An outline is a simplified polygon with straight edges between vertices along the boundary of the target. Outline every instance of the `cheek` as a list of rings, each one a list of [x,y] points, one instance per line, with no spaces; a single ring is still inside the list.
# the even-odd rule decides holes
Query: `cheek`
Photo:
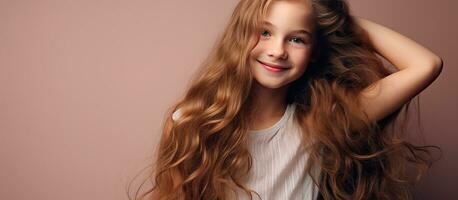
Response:
[[[292,54],[290,54],[290,57],[297,66],[304,66],[308,64],[311,57],[310,54],[311,53],[307,50],[303,50],[301,51],[297,51]]]
[[[258,45],[254,47],[250,53],[250,56],[253,57],[258,57],[262,51],[262,49],[259,44]]]

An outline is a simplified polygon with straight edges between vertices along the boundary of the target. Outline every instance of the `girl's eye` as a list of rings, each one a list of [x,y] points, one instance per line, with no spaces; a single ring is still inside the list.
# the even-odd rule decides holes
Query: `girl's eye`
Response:
[[[296,38],[292,38],[294,39],[292,40],[297,39],[295,40],[301,43],[305,43],[304,40],[303,40],[299,38],[295,37]]]
[[[265,36],[264,33],[268,33],[268,31],[264,31],[260,34],[263,36]]]
[[[304,40],[298,37],[293,37],[291,40],[295,43],[305,44]],[[270,34],[267,30],[265,30],[261,32],[261,35],[264,37],[268,37]],[[269,34],[269,35],[265,35],[268,34]]]

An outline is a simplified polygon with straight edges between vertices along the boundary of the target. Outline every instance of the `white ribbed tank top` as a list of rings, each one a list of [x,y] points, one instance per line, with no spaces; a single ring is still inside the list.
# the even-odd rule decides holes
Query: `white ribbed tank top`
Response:
[[[269,128],[249,132],[250,138],[249,150],[253,158],[253,165],[248,178],[247,185],[261,196],[262,200],[309,200],[316,199],[317,194],[313,194],[313,187],[317,193],[318,189],[311,178],[305,170],[309,155],[304,148],[301,148],[300,128],[296,123],[294,119],[296,104],[294,103],[288,105],[286,110],[282,118]],[[240,199],[250,199],[242,189],[239,195]],[[254,199],[259,199],[254,193]]]
[[[249,145],[248,147],[253,159],[253,165],[245,183],[249,188],[257,192],[260,196],[262,200],[311,200],[316,199],[318,189],[311,178],[305,170],[309,154],[301,147],[300,130],[294,119],[296,104],[293,103],[288,105],[286,110],[281,119],[272,126],[266,129],[249,131]],[[251,199],[242,189],[238,188],[237,195],[240,200],[246,200]],[[180,114],[178,109],[178,112],[174,112],[172,117],[176,120]],[[252,193],[254,200],[260,200],[256,194]],[[320,172],[315,169],[314,174]]]

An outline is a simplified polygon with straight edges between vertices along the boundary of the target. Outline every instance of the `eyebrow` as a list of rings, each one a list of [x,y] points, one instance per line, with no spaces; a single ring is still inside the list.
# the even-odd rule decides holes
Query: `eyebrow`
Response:
[[[292,33],[296,33],[308,35],[310,37],[312,37],[312,34],[308,31],[304,29],[302,29],[298,30],[292,31]],[[276,28],[275,25],[274,26],[271,22],[267,21],[263,21],[263,25],[265,25]]]

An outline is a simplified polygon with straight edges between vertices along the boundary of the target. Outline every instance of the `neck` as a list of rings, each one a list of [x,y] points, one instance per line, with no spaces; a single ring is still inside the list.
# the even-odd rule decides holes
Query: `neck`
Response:
[[[269,127],[279,120],[283,115],[286,110],[287,106],[286,98],[288,86],[274,89],[264,87],[254,80],[252,90],[252,100],[251,126],[251,130],[255,130],[262,129]]]

